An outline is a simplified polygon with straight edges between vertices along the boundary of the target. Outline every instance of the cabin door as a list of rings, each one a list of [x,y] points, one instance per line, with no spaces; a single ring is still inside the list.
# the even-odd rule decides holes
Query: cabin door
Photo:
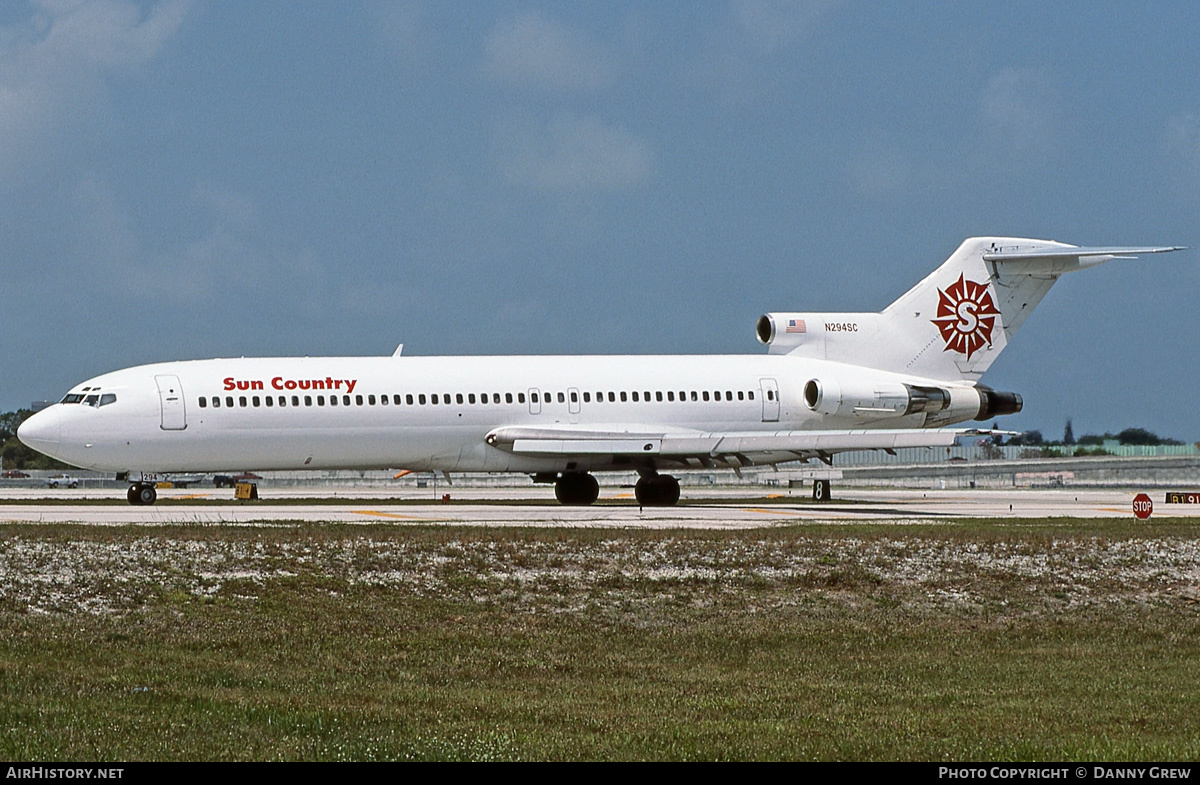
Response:
[[[760,380],[760,390],[762,398],[762,422],[777,422],[779,418],[780,406],[778,388],[776,380],[772,378],[764,378]]]
[[[186,428],[186,420],[184,400],[179,378],[175,375],[156,375],[155,379],[159,390],[161,410],[161,421],[160,425],[163,430],[182,430]]]

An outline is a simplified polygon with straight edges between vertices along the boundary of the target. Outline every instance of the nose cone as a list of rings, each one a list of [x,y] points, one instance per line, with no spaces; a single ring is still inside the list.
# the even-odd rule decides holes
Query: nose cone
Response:
[[[28,447],[48,455],[53,455],[57,450],[61,440],[61,422],[56,412],[52,408],[33,415],[19,426],[17,434],[19,440]]]

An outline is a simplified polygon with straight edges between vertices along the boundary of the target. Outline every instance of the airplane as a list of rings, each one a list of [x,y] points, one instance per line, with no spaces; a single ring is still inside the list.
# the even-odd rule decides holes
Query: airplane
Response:
[[[1179,247],[1079,247],[1053,241],[1005,237],[966,239],[942,265],[879,313],[767,313],[756,320],[755,333],[768,352],[754,355],[538,356],[402,356],[403,344],[392,356],[210,359],[159,363],[110,372],[83,382],[19,426],[22,443],[76,467],[113,472],[129,484],[128,501],[142,505],[156,502],[155,480],[169,472],[215,472],[243,466],[258,470],[379,469],[530,474],[535,482],[553,483],[560,503],[587,506],[599,497],[598,471],[637,471],[636,500],[643,506],[671,506],[680,498],[679,481],[667,471],[772,465],[790,461],[831,460],[839,451],[951,446],[958,436],[983,432],[945,426],[1017,413],[1024,405],[1020,394],[994,390],[979,381],[1059,276],[1111,260],[1183,250]],[[813,495],[829,498],[829,481],[818,479]]]

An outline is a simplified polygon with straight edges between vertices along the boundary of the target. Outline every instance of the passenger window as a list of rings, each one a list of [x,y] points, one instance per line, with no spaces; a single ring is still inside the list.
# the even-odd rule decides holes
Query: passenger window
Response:
[[[373,406],[376,404],[376,400],[374,395],[369,395],[368,398],[368,404]]]
[[[749,400],[753,401],[754,399],[754,392],[749,390],[748,395]]]
[[[313,404],[312,396],[306,395],[304,398],[304,406],[312,406]]]
[[[564,393],[558,391],[557,396],[557,400],[560,404],[565,402],[565,398]]]
[[[637,391],[633,391],[632,394],[632,400],[635,402],[639,402],[639,394]]]
[[[493,403],[498,404],[502,403],[501,402],[501,395],[498,393],[493,393]]]
[[[740,401],[744,400],[744,391],[738,391],[737,395],[737,399]]]
[[[219,396],[213,396],[212,403],[214,408],[219,408],[221,404],[221,400]]]
[[[202,408],[206,408],[207,406],[206,397],[201,396],[198,401],[199,407]]]
[[[438,394],[430,394],[430,402],[432,405],[436,405],[439,403]]]
[[[664,398],[663,397],[663,393],[660,391],[656,391],[655,394],[656,402],[662,402]]]
[[[709,401],[709,392],[707,391],[702,391],[702,398],[705,402]]]
[[[278,405],[281,407],[287,407],[287,396],[278,396]]]
[[[531,392],[531,403],[539,403],[539,393],[535,392]]]
[[[260,406],[261,402],[259,396],[252,396],[252,405],[256,408]]]
[[[413,405],[414,401],[414,396],[411,394],[406,394],[406,403],[409,405]],[[423,395],[419,403],[424,404]]]
[[[355,404],[359,406],[363,405],[363,395],[355,395]],[[345,396],[346,404],[349,405],[349,396]]]
[[[766,394],[767,396],[767,400],[770,401],[774,401],[775,399],[773,390],[767,390]]]
[[[578,393],[575,391],[570,391],[570,401],[573,403],[578,403]]]
[[[522,404],[526,403],[525,393],[521,392],[519,393],[518,394],[518,402]]]
[[[670,403],[675,401],[675,395],[674,391],[668,391],[667,394],[667,399]]]
[[[476,404],[477,400],[476,394],[472,393],[468,393],[468,404]]]
[[[325,404],[325,397],[322,395],[318,395],[317,398],[317,405],[320,406],[324,406]]]
[[[698,396],[696,391],[691,391],[691,400],[694,402],[698,400]]]
[[[464,395],[458,392],[455,396],[456,403],[460,404],[464,404]]]
[[[293,396],[292,399],[292,405],[295,406],[299,406],[299,397],[297,396]]]
[[[627,394],[625,391],[621,391],[620,394],[620,398],[621,402],[627,402],[628,398]]]
[[[337,396],[331,395],[329,399],[330,406],[338,406],[338,400]],[[346,405],[349,405],[348,400]]]
[[[509,404],[513,404],[513,395],[511,392],[505,394],[505,402]]]
[[[583,402],[591,403],[591,396],[590,392],[585,391],[583,394]]]
[[[616,398],[615,393],[611,391],[609,391],[607,395],[608,401],[611,402],[615,402]]]
[[[274,399],[270,396],[265,396],[264,402],[267,407],[273,407],[274,403]]]
[[[239,396],[238,402],[240,407],[247,407],[248,403],[246,396]]]

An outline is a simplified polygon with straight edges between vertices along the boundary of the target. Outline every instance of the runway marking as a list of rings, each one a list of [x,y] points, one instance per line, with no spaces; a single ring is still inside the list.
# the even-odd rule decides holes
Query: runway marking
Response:
[[[383,517],[387,518],[400,519],[425,520],[424,516],[408,515],[368,510],[356,510],[352,513],[361,515]]]
[[[784,514],[802,516],[806,513],[784,509],[749,508],[743,508],[748,512],[753,512],[773,515]]]

